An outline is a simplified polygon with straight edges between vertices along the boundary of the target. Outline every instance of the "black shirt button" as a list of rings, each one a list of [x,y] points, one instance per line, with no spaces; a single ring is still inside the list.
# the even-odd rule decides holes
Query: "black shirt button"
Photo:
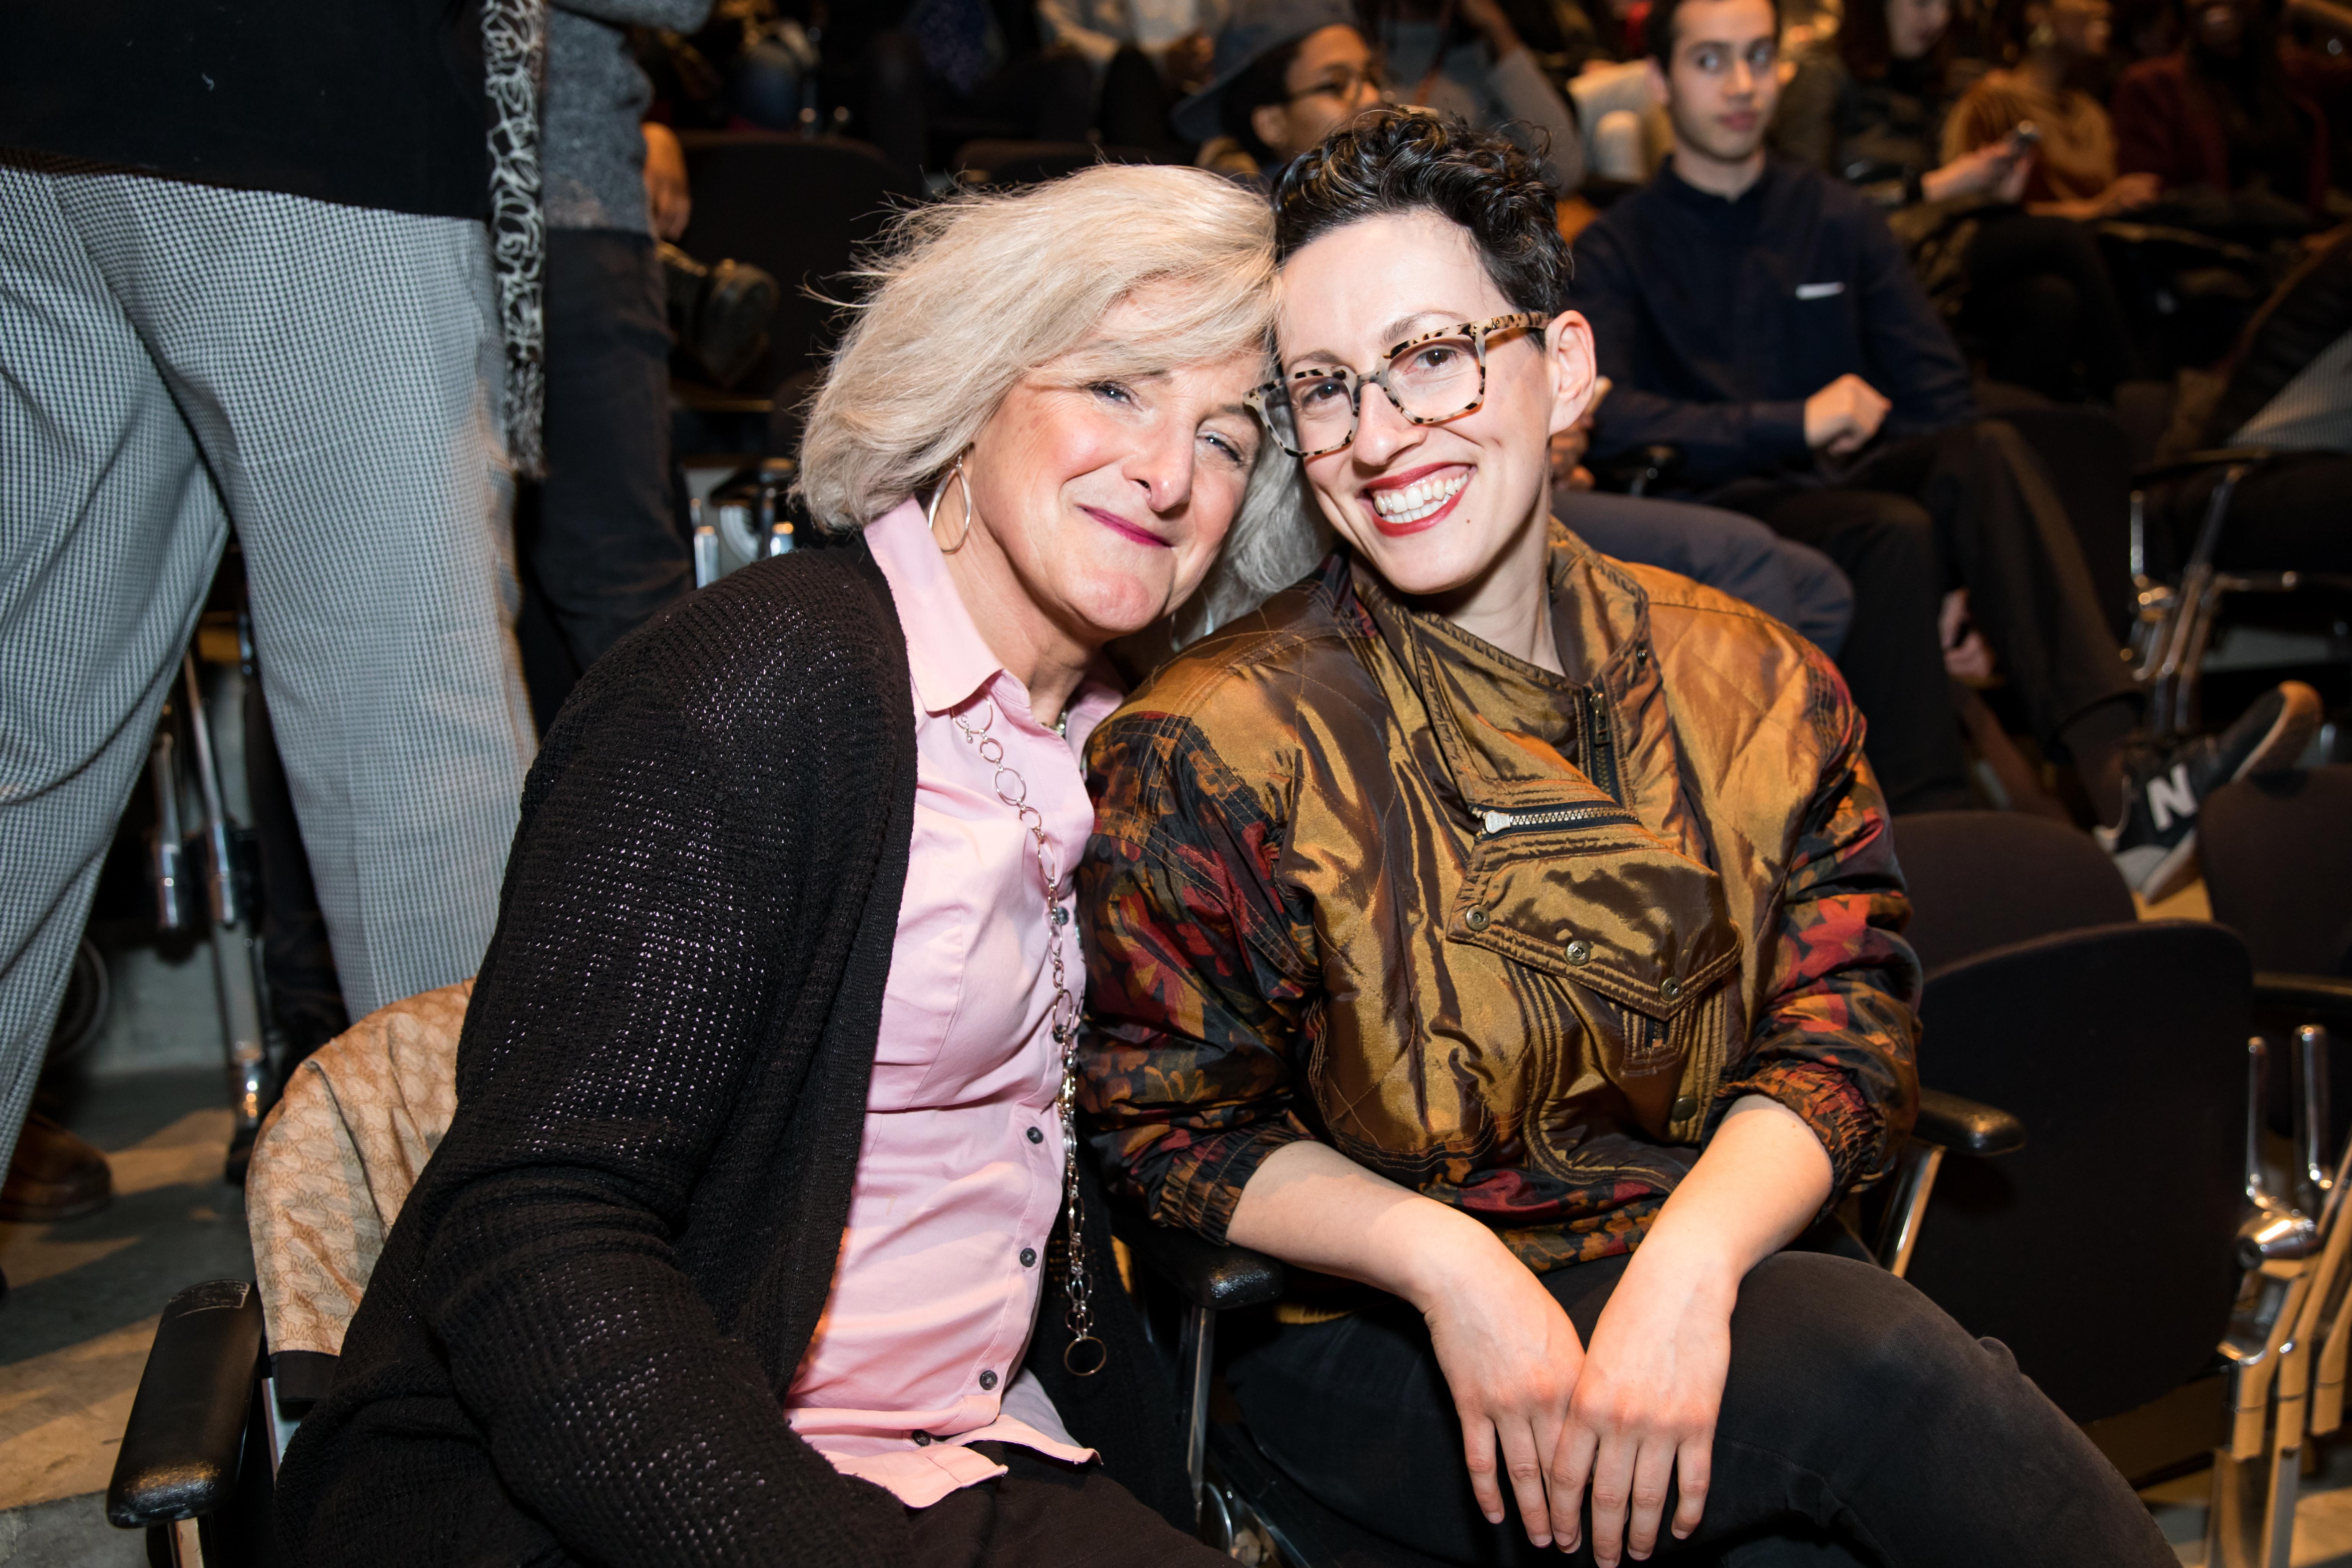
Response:
[[[1044,1135],[1041,1130],[1033,1126],[1027,1130],[1026,1134],[1028,1141],[1034,1144],[1038,1144],[1044,1142]]]
[[[1030,1247],[1024,1247],[1019,1254],[1020,1264],[1024,1268],[1030,1268],[1034,1266],[1036,1261],[1036,1253],[1034,1249]]]
[[[992,1371],[982,1371],[979,1375],[978,1382],[982,1391],[992,1390],[996,1385],[998,1381],[997,1374]]]
[[[911,1434],[912,1441],[919,1446],[929,1446],[934,1442],[934,1436],[926,1431],[919,1431]]]

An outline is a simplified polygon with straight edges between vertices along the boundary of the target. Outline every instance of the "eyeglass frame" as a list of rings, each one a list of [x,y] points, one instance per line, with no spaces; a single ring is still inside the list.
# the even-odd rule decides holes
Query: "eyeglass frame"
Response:
[[[1415,426],[1432,426],[1466,416],[1483,407],[1486,381],[1486,341],[1496,333],[1524,329],[1541,330],[1557,319],[1556,313],[1522,311],[1430,331],[1398,342],[1381,357],[1381,370],[1367,375],[1343,364],[1336,368],[1348,378],[1350,391],[1350,426],[1347,438],[1332,446],[1309,451],[1292,448],[1282,437],[1267,405],[1270,394],[1286,395],[1290,384],[1333,375],[1329,368],[1301,370],[1260,384],[1245,395],[1244,403],[1255,411],[1278,447],[1303,461],[1335,453],[1351,446],[1361,427],[1361,395],[1366,386],[1378,386],[1402,418]],[[1467,335],[1471,339],[1478,374],[1478,389],[1469,405],[1440,416],[1423,417],[1408,412],[1388,380],[1397,357],[1420,345],[1443,339]]]
[[[1360,70],[1351,65],[1345,68],[1349,77],[1344,84],[1328,79],[1286,95],[1283,101],[1286,107],[1307,98],[1327,94],[1345,100],[1361,87],[1370,86],[1377,91],[1384,89],[1389,86],[1387,72],[1376,62],[1370,68]]]

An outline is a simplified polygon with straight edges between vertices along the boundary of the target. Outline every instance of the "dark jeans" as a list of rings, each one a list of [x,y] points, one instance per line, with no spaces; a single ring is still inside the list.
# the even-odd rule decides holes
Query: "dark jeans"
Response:
[[[2011,209],[1984,217],[1966,256],[1969,291],[1963,322],[1985,341],[1990,376],[2064,401],[2087,391],[2105,398],[2135,370],[2135,357],[2126,319],[2104,259],[2087,225]]]
[[[1179,1531],[1094,1467],[1068,1466],[1013,1444],[981,1443],[972,1447],[1009,1468],[1008,1475],[958,1490],[928,1508],[907,1510],[916,1549],[910,1561],[920,1568],[1231,1568],[1231,1559]]]
[[[1855,616],[1839,663],[1869,724],[1866,750],[1894,810],[1915,811],[1966,804],[1965,763],[1937,635],[1937,605],[1948,587],[1968,587],[1970,614],[2022,705],[2037,741],[2058,752],[2067,725],[2104,703],[2139,700],[2101,609],[2075,534],[2040,461],[2010,426],[1981,420],[1880,447],[1832,488],[1775,479],[1737,481],[1707,499],[1758,517],[1781,533],[1822,549],[1845,572],[1855,589]]]
[[[689,551],[677,523],[671,478],[667,363],[670,342],[654,242],[646,236],[619,231],[555,229],[548,235],[546,283],[547,378],[545,428],[549,469],[520,541],[529,572],[572,658],[583,671],[619,639],[693,585]]]
[[[1791,626],[1834,658],[1843,645],[1853,613],[1853,589],[1843,572],[1821,551],[1779,535],[1749,517],[1717,508],[1665,500],[1564,489],[1554,491],[1553,510],[1570,529],[1605,555],[1674,571],[1739,599]]]
[[[1993,1341],[1976,1341],[1916,1289],[1869,1264],[1815,1253],[1782,1252],[1761,1264],[1744,1280],[1731,1322],[1731,1359],[1714,1443],[1712,1482],[1701,1527],[1684,1543],[1663,1532],[1654,1561],[1703,1560],[1748,1568],[1768,1563],[2002,1564],[2004,1568],[2172,1565],[2176,1558],[2126,1483]],[[1423,1553],[1459,1564],[1591,1563],[1590,1529],[1574,1554],[1531,1549],[1513,1510],[1500,1527],[1485,1523],[1465,1479],[1460,1425],[1420,1316],[1400,1301],[1317,1326],[1286,1327],[1235,1361],[1228,1376],[1255,1439],[1298,1484],[1333,1510]],[[1587,1342],[1628,1258],[1558,1269],[1543,1280]]]

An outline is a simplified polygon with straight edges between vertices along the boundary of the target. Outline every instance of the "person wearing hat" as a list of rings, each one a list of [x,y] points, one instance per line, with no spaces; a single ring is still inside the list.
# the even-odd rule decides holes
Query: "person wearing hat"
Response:
[[[1359,111],[1399,96],[1389,91],[1382,54],[1361,29],[1349,0],[1238,0],[1215,42],[1210,84],[1177,105],[1171,121],[1181,137],[1200,143],[1199,164],[1252,180],[1311,149]],[[1541,73],[1495,0],[1444,0],[1438,23],[1413,20],[1399,11],[1390,54],[1401,50],[1419,65],[1403,97],[1486,129],[1500,128],[1546,162],[1555,188],[1570,191],[1582,181],[1586,159],[1573,113]],[[1478,37],[1454,44],[1455,16]]]
[[[1349,0],[1241,0],[1215,40],[1211,82],[1176,106],[1171,121],[1181,137],[1200,144],[1199,165],[1254,182],[1304,153],[1355,114],[1383,101],[1385,80],[1378,59],[1357,25]]]

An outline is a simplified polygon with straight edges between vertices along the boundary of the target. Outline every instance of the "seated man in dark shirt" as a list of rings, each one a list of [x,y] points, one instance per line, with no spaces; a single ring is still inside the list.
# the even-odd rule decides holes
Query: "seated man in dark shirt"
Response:
[[[1812,169],[1768,159],[1762,142],[1779,92],[1774,0],[1655,0],[1647,25],[1654,87],[1670,113],[1675,154],[1650,184],[1626,195],[1579,237],[1575,290],[1615,390],[1599,415],[1592,448],[1601,458],[1656,443],[1679,449],[1681,484],[1824,550],[1853,580],[1858,602],[1840,664],[1870,723],[1869,753],[1897,811],[1966,804],[1965,772],[1946,673],[1996,663],[2018,694],[2044,750],[2072,759],[2126,878],[2156,898],[2193,876],[2196,800],[2228,778],[2290,763],[2318,722],[2317,696],[2299,685],[2272,692],[2229,734],[2159,754],[2132,745],[2144,706],[2095,599],[2079,544],[2039,462],[2008,425],[1979,419],[1961,354],[1914,279],[1886,224],[1850,189]]]

